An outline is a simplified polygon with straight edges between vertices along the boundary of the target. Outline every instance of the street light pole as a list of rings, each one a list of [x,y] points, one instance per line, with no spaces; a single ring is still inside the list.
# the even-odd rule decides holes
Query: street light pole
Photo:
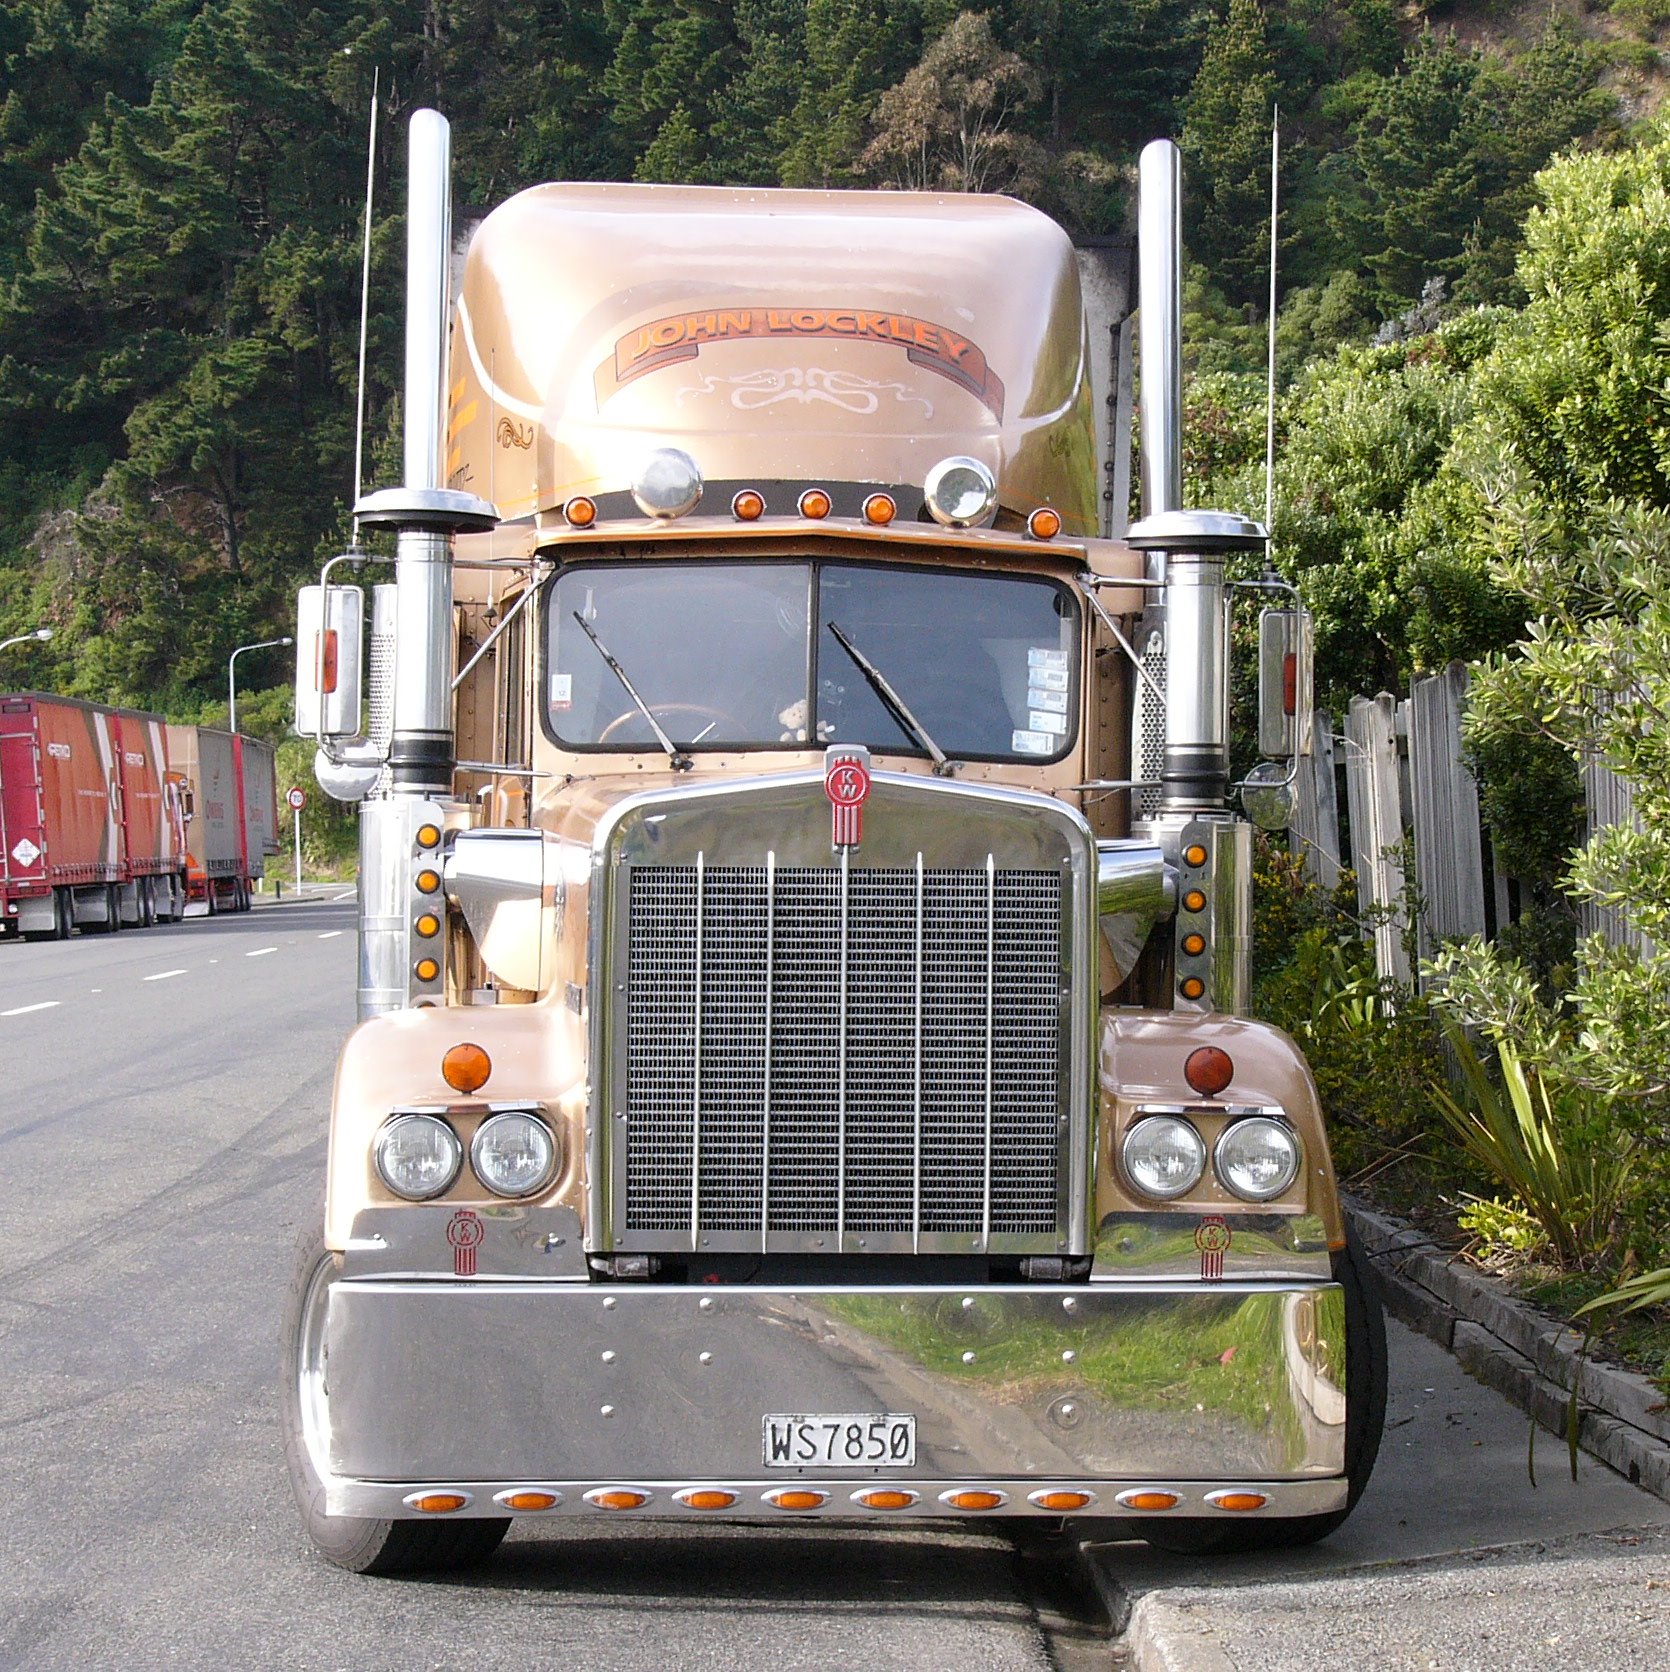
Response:
[[[16,644],[34,641],[47,641],[53,637],[54,630],[49,627],[42,627],[28,633],[0,640],[0,652]]]
[[[290,646],[294,641],[289,636],[239,646],[231,654],[228,661],[229,719],[228,730],[236,734],[236,709],[235,664],[236,658],[247,651],[278,646]]]

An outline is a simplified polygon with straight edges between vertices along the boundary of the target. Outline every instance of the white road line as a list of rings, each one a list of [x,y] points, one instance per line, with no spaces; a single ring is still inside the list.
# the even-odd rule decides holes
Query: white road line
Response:
[[[317,938],[323,939],[334,938],[338,937],[345,932],[338,930],[320,933]]]
[[[6,1017],[23,1015],[58,1006],[62,1001],[44,1001],[0,1012],[0,1016]]]
[[[170,978],[188,973],[183,967],[157,973],[141,978],[146,982],[152,982]]]
[[[277,951],[279,949],[275,945],[249,951],[244,955],[247,957],[256,957],[266,955]]]
[[[332,903],[338,903],[357,898],[357,889],[350,890],[332,898]]]

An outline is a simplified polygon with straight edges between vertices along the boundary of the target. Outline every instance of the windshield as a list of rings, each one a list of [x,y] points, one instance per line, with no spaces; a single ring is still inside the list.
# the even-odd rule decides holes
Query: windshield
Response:
[[[552,733],[570,748],[656,749],[654,732],[575,615],[587,623],[679,749],[803,747],[849,742],[892,753],[928,753],[854,659],[853,650],[895,691],[919,726],[950,758],[1053,758],[1067,750],[1075,733],[1078,608],[1068,588],[1052,581],[954,571],[803,562],[729,564],[640,562],[575,567],[556,577],[547,608],[547,704]]]

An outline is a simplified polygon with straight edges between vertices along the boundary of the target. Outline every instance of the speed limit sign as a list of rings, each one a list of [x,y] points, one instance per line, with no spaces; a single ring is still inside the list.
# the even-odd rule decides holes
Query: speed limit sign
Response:
[[[290,808],[298,812],[302,810],[306,803],[306,797],[304,791],[299,787],[291,787],[287,793],[287,801]]]

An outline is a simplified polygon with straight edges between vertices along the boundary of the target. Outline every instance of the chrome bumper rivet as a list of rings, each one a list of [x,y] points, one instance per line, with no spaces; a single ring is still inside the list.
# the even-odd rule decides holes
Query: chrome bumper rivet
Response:
[[[605,1310],[613,1310],[616,1305],[616,1300],[613,1296],[604,1298],[603,1306]]]
[[[604,1350],[600,1355],[601,1361],[605,1364],[613,1364],[616,1360],[616,1354],[614,1350]]]
[[[1070,1364],[1076,1361],[1076,1352],[1070,1348],[1062,1352],[1062,1359],[1064,1363]]]
[[[714,1303],[710,1297],[702,1297],[698,1303],[698,1309],[705,1312],[712,1310]]]
[[[616,1410],[614,1406],[610,1404],[604,1404],[600,1409],[600,1414],[605,1418],[612,1418],[616,1415]]]
[[[706,1351],[702,1351],[698,1356],[698,1362],[704,1366],[711,1364],[713,1359],[713,1353]]]
[[[972,1351],[965,1351],[962,1355],[962,1362],[966,1365],[973,1365],[976,1361],[976,1354]]]

